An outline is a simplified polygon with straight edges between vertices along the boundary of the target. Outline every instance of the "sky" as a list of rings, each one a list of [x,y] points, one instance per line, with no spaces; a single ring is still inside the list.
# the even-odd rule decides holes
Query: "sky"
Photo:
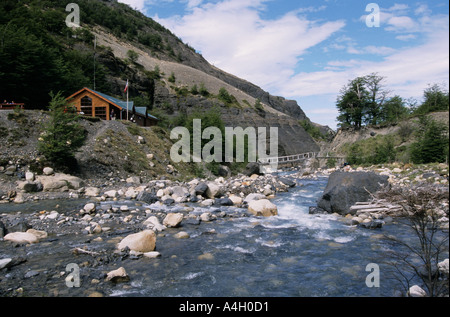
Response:
[[[438,84],[447,89],[449,85],[449,4],[447,0],[418,1],[328,0],[118,0],[138,10],[163,25],[192,47],[214,66],[253,83],[273,95],[295,100],[312,121],[336,129],[337,123],[336,100],[342,88],[352,79],[374,73],[385,78],[385,85],[391,92],[391,96],[398,95],[405,99],[414,98],[420,103],[423,99],[423,92],[429,85]]]

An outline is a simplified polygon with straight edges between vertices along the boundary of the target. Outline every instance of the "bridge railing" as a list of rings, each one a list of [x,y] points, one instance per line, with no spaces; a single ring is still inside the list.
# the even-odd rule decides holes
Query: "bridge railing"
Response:
[[[308,159],[317,157],[318,153],[314,152],[310,152],[308,153],[298,154],[289,156],[277,157],[262,158],[258,159],[258,162],[262,164],[273,164],[278,163],[293,162]]]

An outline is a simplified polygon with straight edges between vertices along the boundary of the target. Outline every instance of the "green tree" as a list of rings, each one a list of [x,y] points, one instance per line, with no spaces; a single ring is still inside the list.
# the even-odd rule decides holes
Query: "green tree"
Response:
[[[449,111],[449,92],[439,85],[435,84],[430,86],[424,90],[424,103],[416,109],[415,114],[426,114],[431,112],[442,111]]]
[[[77,122],[79,118],[75,108],[69,104],[59,91],[55,96],[52,92],[49,108],[49,115],[50,117],[43,127],[43,132],[39,138],[38,149],[40,153],[44,155],[47,160],[54,164],[55,167],[65,171],[69,171],[76,167],[75,152],[83,145],[86,135],[86,130]]]
[[[376,125],[383,122],[384,111],[384,107],[390,93],[386,88],[384,83],[385,77],[379,76],[376,72],[362,77],[358,77],[350,81],[347,85],[343,87],[337,100],[337,106],[339,114],[338,119],[339,125],[342,127],[352,126],[357,129],[361,128],[363,124],[371,124]]]
[[[409,114],[409,110],[406,106],[404,100],[399,96],[394,96],[385,102],[382,107],[381,114],[380,119],[381,117],[382,122],[392,123],[396,123],[400,121],[405,118]]]
[[[363,118],[369,94],[365,86],[365,81],[363,77],[358,77],[347,84],[341,91],[341,93],[338,97],[337,102],[337,106],[339,114],[338,118],[337,118],[341,127],[353,126],[355,128],[361,128],[363,122]]]
[[[30,107],[30,102],[40,104],[48,102],[48,92],[52,89],[57,88],[57,84],[61,83],[64,70],[59,67],[62,63],[61,57],[57,55],[57,50],[46,45],[43,40],[30,33],[26,28],[18,28],[12,24],[0,27],[0,78],[1,82],[0,89],[0,95],[5,99],[26,102]]]
[[[411,160],[417,164],[424,164],[437,162],[442,163],[448,161],[449,151],[449,147],[448,126],[431,119],[423,115],[420,119],[420,126],[417,135],[417,141],[411,145]]]
[[[386,89],[384,83],[386,78],[378,75],[377,73],[373,73],[363,77],[365,87],[368,93],[366,105],[365,104],[366,109],[364,109],[365,121],[370,124],[377,125],[382,121],[382,110],[385,102],[390,92],[390,91]]]

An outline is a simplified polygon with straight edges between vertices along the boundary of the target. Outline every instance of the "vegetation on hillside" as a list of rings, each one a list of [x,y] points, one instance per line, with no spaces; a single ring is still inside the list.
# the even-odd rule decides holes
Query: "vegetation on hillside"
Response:
[[[339,115],[337,119],[341,128],[353,128],[358,130],[365,126],[380,127],[399,124],[399,128],[395,134],[381,135],[368,139],[345,145],[343,151],[347,158],[348,163],[354,165],[366,165],[390,163],[396,161],[406,163],[410,162],[418,164],[437,162],[448,162],[449,152],[449,126],[436,122],[427,115],[433,112],[449,110],[449,92],[439,85],[435,84],[430,86],[424,90],[424,100],[419,106],[415,100],[404,100],[399,96],[390,97],[391,92],[384,84],[385,78],[375,73],[351,80],[342,90],[337,100]],[[416,122],[407,124],[407,120]]]
[[[0,97],[9,101],[25,102],[28,108],[46,108],[50,99],[48,94],[52,91],[60,91],[66,96],[84,87],[93,87],[95,67],[96,89],[107,94],[113,94],[114,88],[106,79],[113,71],[93,57],[108,49],[97,45],[94,53],[94,36],[91,32],[93,25],[101,26],[119,38],[145,46],[155,54],[159,53],[175,60],[181,59],[172,49],[173,41],[180,41],[161,25],[126,5],[113,0],[79,0],[75,2],[80,7],[80,16],[81,28],[71,28],[66,25],[66,18],[69,13],[65,11],[66,5],[74,1],[68,0],[1,0],[0,5]],[[131,51],[129,58],[134,64],[137,60],[137,56]]]
[[[326,134],[322,133],[322,132],[319,127],[315,126],[310,120],[300,120],[299,123],[312,138],[317,141],[324,141],[328,138]]]
[[[346,156],[348,163],[352,165],[361,165],[365,166],[397,162],[421,164],[432,163],[443,163],[448,162],[449,152],[449,140],[448,133],[449,129],[447,125],[438,122],[428,117],[424,116],[416,119],[414,124],[410,124],[402,123],[399,129],[394,134],[378,135],[352,143],[348,143],[343,146],[342,151]]]

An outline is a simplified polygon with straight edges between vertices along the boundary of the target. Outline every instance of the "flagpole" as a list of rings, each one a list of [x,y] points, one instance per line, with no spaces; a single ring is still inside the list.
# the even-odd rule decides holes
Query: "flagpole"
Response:
[[[127,122],[129,119],[129,112],[128,99],[128,94],[129,96],[128,92],[129,90],[128,87],[129,89],[128,84],[128,79],[127,82]]]
[[[96,62],[95,64],[96,60],[96,45],[97,41],[96,36],[95,34],[94,45],[94,90],[96,90]]]

